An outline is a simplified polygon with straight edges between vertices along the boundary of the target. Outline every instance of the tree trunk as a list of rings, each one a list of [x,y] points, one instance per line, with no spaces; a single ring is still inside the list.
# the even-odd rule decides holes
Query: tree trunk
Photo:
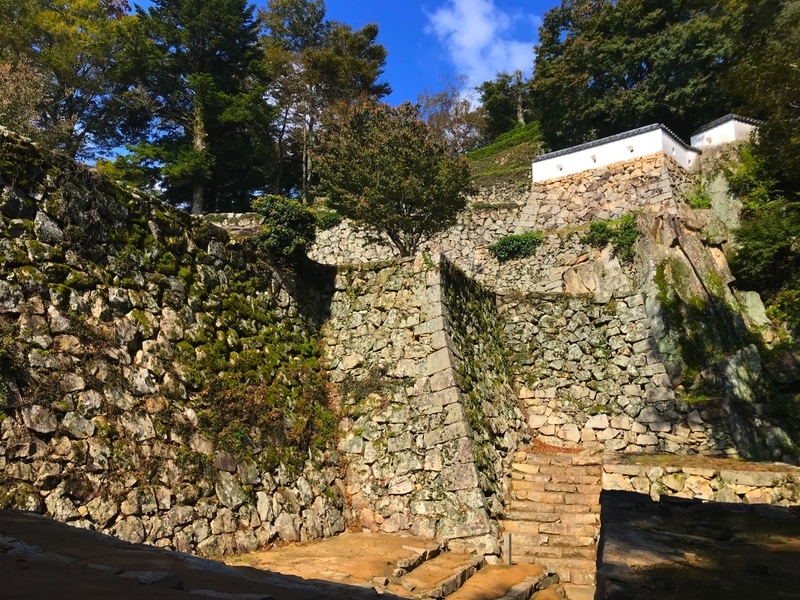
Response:
[[[207,147],[206,142],[206,137],[202,109],[196,106],[195,111],[193,129],[193,149],[199,153],[204,153]],[[203,214],[204,208],[204,182],[198,178],[206,176],[204,174],[196,174],[193,186],[192,205],[191,214]]]

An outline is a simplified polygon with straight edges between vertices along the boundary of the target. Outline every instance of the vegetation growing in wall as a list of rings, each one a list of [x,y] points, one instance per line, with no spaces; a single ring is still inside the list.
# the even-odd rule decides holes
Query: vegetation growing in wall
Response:
[[[512,425],[519,410],[516,402],[516,398],[510,386],[511,377],[505,357],[501,326],[496,314],[496,300],[493,293],[465,275],[458,267],[445,260],[441,265],[444,291],[444,302],[451,317],[451,334],[455,347],[461,358],[458,362],[457,370],[469,424],[480,438],[474,445],[477,465],[490,479],[494,474],[486,468],[495,463],[499,449],[505,445],[501,440],[506,434],[516,438],[525,435],[524,431],[515,430]],[[499,423],[506,423],[506,428],[501,429]]]
[[[711,209],[711,196],[703,185],[698,184],[692,192],[687,195],[686,201],[689,206],[694,209]]]
[[[0,244],[23,250],[17,262],[2,265],[10,285],[27,299],[38,297],[48,306],[50,301],[66,320],[65,333],[78,339],[76,371],[85,380],[85,389],[102,389],[107,396],[131,387],[122,365],[112,358],[123,348],[133,357],[141,350],[154,363],[152,370],[168,403],[151,417],[158,438],[175,441],[175,452],[186,454],[185,444],[194,431],[183,414],[190,408],[196,413],[199,432],[212,443],[213,451],[226,450],[238,460],[253,459],[268,471],[281,463],[297,468],[315,451],[327,449],[336,436],[334,412],[329,408],[325,372],[320,365],[316,308],[305,304],[300,292],[279,302],[273,264],[259,245],[227,245],[228,235],[218,227],[112,183],[89,169],[9,137],[0,137]],[[113,445],[112,469],[157,470],[159,459],[153,458],[147,466],[117,418],[131,412],[109,401],[101,410],[108,420],[97,425],[95,434]],[[274,245],[291,256],[313,232],[316,217],[306,208],[275,211],[286,229],[273,236]],[[24,402],[60,407],[63,373],[50,368],[20,386]],[[15,323],[0,325],[0,368],[6,378],[18,367],[24,376],[33,371],[18,348],[20,331]],[[37,241],[33,218],[44,209],[54,225],[52,245]],[[168,308],[178,319],[178,333],[158,332]],[[205,473],[202,459],[186,455],[184,462]],[[119,337],[128,326],[133,330],[126,342]],[[295,287],[302,291],[310,287],[298,278]],[[44,360],[50,357],[52,349],[38,350]],[[56,241],[58,228],[65,233],[63,244]],[[319,287],[320,274],[310,275]],[[9,404],[0,400],[0,412]],[[32,262],[27,248],[38,258]]]
[[[582,243],[587,243],[596,248],[602,248],[611,243],[615,254],[621,261],[631,263],[635,257],[635,245],[641,233],[638,228],[635,214],[627,214],[616,222],[596,221],[590,224],[590,230],[582,239]]]
[[[539,231],[531,231],[521,234],[514,234],[503,237],[489,247],[490,252],[494,255],[497,260],[502,263],[513,259],[530,257],[534,255],[536,251],[543,241],[542,233]]]
[[[734,233],[735,242],[729,259],[732,271],[740,288],[758,290],[765,301],[770,317],[784,324],[795,337],[800,333],[800,252],[796,240],[800,238],[800,204],[776,189],[777,184],[767,163],[749,144],[738,147],[737,155],[724,163],[723,172],[732,194],[741,200],[744,210],[741,225]]]
[[[316,220],[318,229],[323,230],[327,230],[337,226],[342,222],[343,218],[337,211],[325,208],[325,209],[316,210]]]
[[[689,268],[682,260],[670,259],[657,265],[655,279],[665,327],[675,339],[680,356],[685,366],[682,378],[687,385],[694,385],[698,375],[715,364],[720,359],[753,341],[742,322],[741,316],[727,306],[722,298],[715,296],[709,289],[710,297],[708,301],[698,296],[685,297],[689,287]],[[706,390],[711,396],[716,390]],[[742,326],[736,326],[737,320]]]

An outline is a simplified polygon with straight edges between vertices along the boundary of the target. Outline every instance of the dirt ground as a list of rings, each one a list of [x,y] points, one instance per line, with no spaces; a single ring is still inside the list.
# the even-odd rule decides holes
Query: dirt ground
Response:
[[[664,497],[659,504],[644,495],[625,492],[603,492],[601,499],[602,506],[597,599],[624,600],[652,600],[777,599],[800,599],[800,509],[703,502]]]

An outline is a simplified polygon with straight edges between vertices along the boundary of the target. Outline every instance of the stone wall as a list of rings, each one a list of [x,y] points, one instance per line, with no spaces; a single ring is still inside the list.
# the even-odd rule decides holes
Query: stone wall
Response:
[[[452,307],[461,305],[454,299],[447,301],[455,274],[442,278],[450,267],[420,256],[416,259],[339,270],[329,323],[325,327],[327,344],[323,354],[337,386],[344,416],[340,449],[346,458],[348,503],[353,515],[364,529],[392,533],[407,530],[421,537],[449,540],[451,548],[477,549],[480,553],[499,554],[496,518],[502,508],[500,493],[504,459],[524,436],[524,422],[507,383],[492,377],[503,363],[491,322],[495,302],[477,302],[472,316],[451,314]],[[478,378],[479,363],[464,351],[464,324],[476,319],[486,325],[479,332],[484,348],[498,359]],[[506,392],[493,404],[493,391]]]
[[[768,464],[752,465],[748,468],[741,464],[727,464],[723,461],[710,461],[706,463],[693,464],[689,461],[681,465],[662,461],[651,464],[620,460],[616,457],[606,456],[603,468],[603,489],[609,490],[631,491],[649,495],[657,502],[661,496],[671,496],[708,501],[731,503],[764,504],[782,506],[800,506],[800,469],[786,465]]]
[[[524,403],[529,425],[543,443],[576,448],[580,443],[601,441],[610,452],[641,452],[699,453],[710,455],[737,454],[726,423],[727,411],[712,404],[705,404],[700,410],[676,398],[652,332],[642,296],[638,294],[621,294],[604,304],[595,297],[534,294],[508,294],[498,296],[498,309],[504,322],[504,337],[509,350],[520,400]]]
[[[481,190],[469,200],[467,209],[453,227],[432,239],[422,250],[430,252],[442,252],[471,277],[497,290],[538,291],[576,293],[576,289],[570,288],[563,274],[578,261],[596,263],[583,268],[619,279],[619,265],[608,265],[610,258],[597,256],[579,240],[581,232],[574,232],[596,220],[613,220],[637,210],[672,213],[677,211],[677,201],[672,182],[691,179],[674,161],[662,154],[647,157],[530,186],[508,185]],[[338,226],[318,234],[317,242],[308,255],[323,264],[353,264],[390,259],[395,251],[345,220]],[[500,264],[488,251],[489,246],[505,236],[530,230],[550,232],[545,246],[532,258]],[[631,289],[631,271],[624,272],[628,280],[622,289]],[[583,285],[582,291],[596,291]]]
[[[40,512],[79,527],[95,529],[126,540],[210,555],[252,550],[273,540],[314,539],[344,530],[343,489],[334,455],[325,455],[325,438],[313,442],[303,433],[302,422],[321,433],[331,414],[326,405],[324,374],[318,364],[316,312],[323,298],[302,299],[271,265],[228,240],[228,234],[157,201],[119,188],[85,167],[41,152],[4,131],[0,137],[0,490],[0,507]],[[287,450],[290,445],[301,450],[299,456]]]

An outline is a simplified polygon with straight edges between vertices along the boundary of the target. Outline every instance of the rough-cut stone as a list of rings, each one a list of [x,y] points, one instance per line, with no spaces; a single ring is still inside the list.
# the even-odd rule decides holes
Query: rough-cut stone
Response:
[[[54,413],[45,407],[34,405],[25,407],[22,409],[22,415],[26,426],[32,430],[41,433],[52,433],[58,428],[58,421]]]
[[[223,471],[218,473],[218,480],[215,488],[220,501],[224,505],[232,509],[236,509],[248,500],[247,496],[239,483],[232,474]]]

